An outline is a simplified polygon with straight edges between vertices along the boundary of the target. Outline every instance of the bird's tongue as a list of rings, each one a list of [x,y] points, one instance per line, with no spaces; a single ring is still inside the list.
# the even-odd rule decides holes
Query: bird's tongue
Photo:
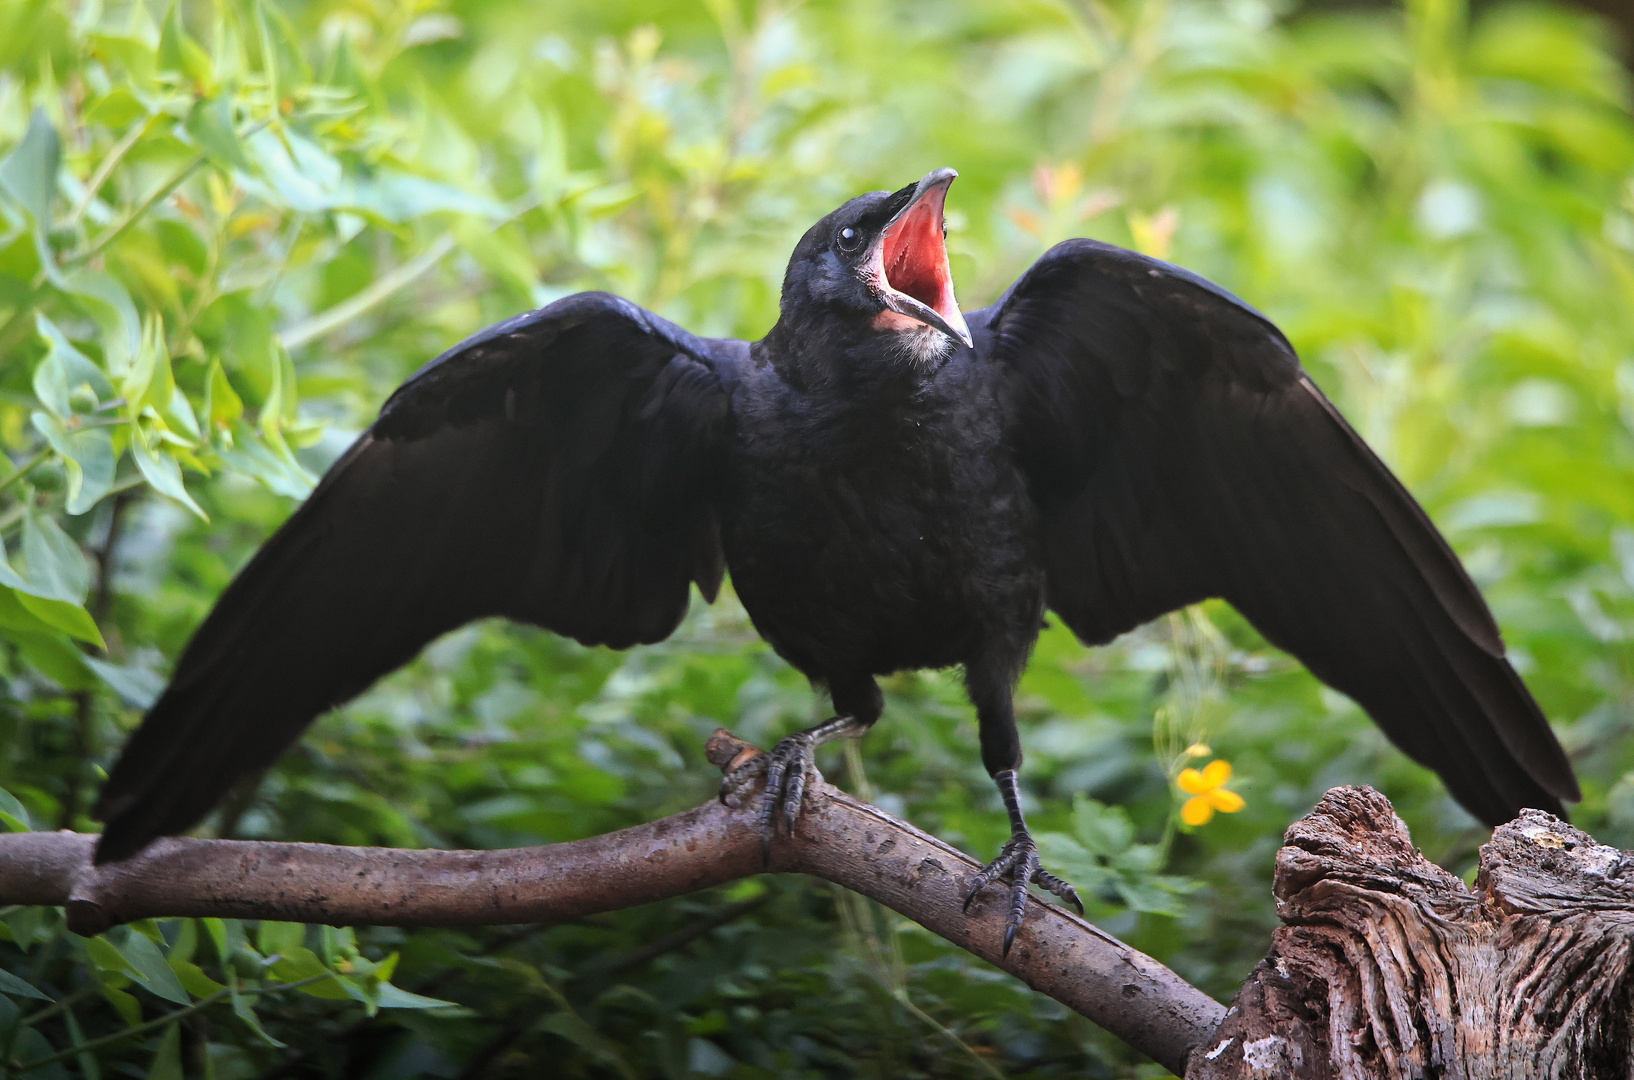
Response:
[[[957,313],[943,235],[943,204],[947,189],[941,186],[928,192],[891,224],[883,239],[881,257],[886,282],[889,287],[918,301],[946,317]]]

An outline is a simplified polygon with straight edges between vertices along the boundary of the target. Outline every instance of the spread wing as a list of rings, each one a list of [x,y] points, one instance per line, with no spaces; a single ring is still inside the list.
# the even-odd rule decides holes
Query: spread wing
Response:
[[[968,319],[980,349],[1012,370],[1015,448],[1044,519],[1049,604],[1083,641],[1098,644],[1178,606],[1216,596],[1231,602],[1269,640],[1360,704],[1400,748],[1441,776],[1452,794],[1475,815],[1495,826],[1527,806],[1562,814],[1561,800],[1580,798],[1571,767],[1537,705],[1507,660],[1497,626],[1478,591],[1421,508],[1310,381],[1285,338],[1266,318],[1222,289],[1177,267],[1105,244],[1081,240],[1059,244],[1034,265],[998,303]]]
[[[548,628],[586,643],[623,647],[665,639],[685,615],[691,581],[712,601],[725,569],[712,504],[711,478],[727,432],[730,375],[748,351],[743,342],[702,340],[615,296],[586,292],[499,324],[466,340],[425,366],[389,398],[379,417],[228,587],[184,650],[170,684],[132,737],[110,775],[95,813],[107,823],[96,857],[105,862],[133,854],[154,838],[195,824],[241,776],[269,765],[319,714],[355,696],[440,634],[482,616],[504,616]]]

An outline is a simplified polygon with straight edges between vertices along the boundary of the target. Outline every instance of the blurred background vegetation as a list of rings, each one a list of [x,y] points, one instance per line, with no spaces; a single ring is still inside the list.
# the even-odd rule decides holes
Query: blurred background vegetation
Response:
[[[963,305],[982,306],[1056,239],[1092,235],[1171,259],[1222,282],[1279,321],[1320,383],[1431,511],[1488,594],[1519,665],[1571,752],[1585,783],[1577,820],[1607,842],[1634,847],[1634,123],[1612,28],[1572,8],[1433,1],[1294,9],[1270,0],[813,0],[809,3],[472,0],[0,0],[0,785],[7,828],[85,828],[100,776],[213,597],[408,372],[482,325],[582,288],[618,291],[700,333],[757,337],[772,324],[785,255],[807,224],[846,198],[954,165],[949,244]],[[877,907],[810,880],[773,879],[560,927],[404,932],[164,919],[82,942],[49,910],[0,909],[0,1056],[25,1077],[830,1077],[1162,1075],[1092,1025]],[[1226,606],[1209,603],[1089,652],[1058,626],[1045,633],[1022,687],[1027,807],[1053,868],[1077,881],[1098,921],[1224,999],[1263,953],[1274,918],[1268,884],[1282,829],[1331,785],[1365,781],[1388,794],[1429,856],[1466,873],[1484,833],[1347,702],[1268,647]],[[709,798],[717,781],[700,748],[718,722],[763,745],[825,713],[809,689],[760,643],[729,592],[663,645],[621,655],[498,624],[465,628],[316,728],[277,768],[237,793],[209,828],[222,835],[368,844],[493,847],[563,841],[647,820]],[[953,672],[891,679],[884,723],[825,762],[831,777],[985,860],[1007,833]],[[1245,808],[1175,832],[1179,767],[1228,760]]]

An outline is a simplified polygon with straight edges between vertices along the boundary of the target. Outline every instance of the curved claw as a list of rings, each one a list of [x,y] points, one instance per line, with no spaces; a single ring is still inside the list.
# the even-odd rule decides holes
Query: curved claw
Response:
[[[1036,845],[1028,833],[1022,832],[1014,835],[1006,842],[995,859],[982,869],[966,896],[963,907],[966,912],[977,895],[988,885],[1002,877],[1011,882],[1011,899],[1001,953],[1007,956],[1023,920],[1029,883],[1035,883],[1061,899],[1074,905],[1081,916],[1083,908],[1076,892],[1070,884],[1040,868]]]
[[[718,796],[721,803],[733,809],[739,809],[743,804],[743,798],[767,772],[769,755],[757,751],[746,760],[731,769],[722,779]]]
[[[813,755],[816,741],[805,731],[783,738],[767,753],[758,755],[736,768],[723,779],[720,798],[723,803],[734,808],[741,807],[746,790],[763,777],[764,785],[755,802],[754,826],[760,832],[763,858],[769,861],[771,843],[775,836],[777,817],[782,816],[786,832],[792,835],[809,778],[817,776]]]

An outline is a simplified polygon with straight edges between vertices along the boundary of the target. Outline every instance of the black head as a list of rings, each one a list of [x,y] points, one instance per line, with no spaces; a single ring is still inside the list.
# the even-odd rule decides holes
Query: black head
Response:
[[[781,304],[784,319],[802,321],[816,315],[832,326],[836,319],[856,336],[879,336],[900,343],[900,351],[918,361],[945,357],[956,339],[968,346],[971,336],[956,301],[945,246],[943,206],[949,185],[957,174],[952,168],[941,168],[895,193],[875,192],[854,198],[813,225],[795,248],[785,276]]]

